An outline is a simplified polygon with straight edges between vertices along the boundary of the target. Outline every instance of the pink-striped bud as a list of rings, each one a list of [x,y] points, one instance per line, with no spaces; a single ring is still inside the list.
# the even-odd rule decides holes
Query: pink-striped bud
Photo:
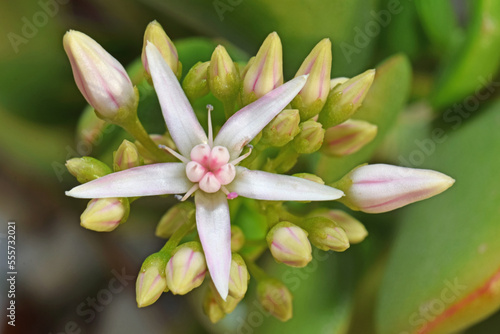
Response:
[[[98,199],[92,199],[85,210],[80,217],[81,221],[81,226],[87,229],[99,232],[109,232],[117,228],[121,223],[125,222],[128,217],[130,210],[129,202],[127,198],[102,198]]]
[[[188,201],[183,201],[173,206],[161,217],[160,221],[157,225],[155,235],[162,238],[170,238],[176,230],[191,219],[194,219],[195,207],[193,203]]]
[[[113,155],[113,167],[115,172],[124,170],[143,165],[143,160],[138,151],[136,145],[127,140],[124,140],[117,150]]]
[[[182,295],[186,294],[195,288],[201,285],[205,277],[207,270],[204,254],[203,255],[201,244],[198,242],[188,242],[177,247],[174,251],[172,256],[168,262],[165,270],[168,288],[172,291],[173,294],[178,294]]]
[[[70,61],[75,81],[80,91],[90,105],[94,108],[101,118],[112,121],[117,115],[118,111],[129,112],[135,112],[137,106],[138,98],[131,81],[127,73],[122,65],[106,51],[94,40],[81,32],[69,30],[64,36],[63,42],[64,48]]]
[[[304,221],[304,225],[307,229],[309,233],[309,239],[314,246],[325,251],[331,250],[339,252],[343,252],[350,247],[349,239],[344,230],[340,226],[330,219],[322,216],[309,218]]]
[[[375,70],[371,69],[340,84],[338,84],[331,89],[324,107],[319,115],[318,122],[322,123],[325,129],[342,123],[349,119],[359,108],[364,100],[375,78]],[[342,79],[338,82],[343,82],[343,77]]]
[[[222,308],[219,304],[218,300],[216,297],[217,292],[215,292],[210,288],[206,291],[203,303],[203,310],[211,322],[214,324],[218,322],[224,318],[226,314]]]
[[[163,58],[172,70],[173,73],[180,79],[182,72],[182,65],[178,58],[178,54],[176,48],[171,40],[165,32],[160,24],[156,21],[153,21],[148,24],[144,36],[143,48],[141,58],[145,70],[150,76],[150,72],[147,60],[146,53],[146,47],[148,41],[156,46]]]
[[[167,287],[166,279],[163,271],[162,275],[162,268],[157,267],[155,264],[142,268],[137,278],[136,285],[136,300],[138,307],[145,307],[150,305],[154,303],[161,295]]]
[[[242,100],[243,105],[247,105],[261,97],[277,87],[283,84],[283,62],[281,41],[277,33],[273,31],[265,40],[259,50],[255,58],[251,63],[246,71],[243,79]]]
[[[257,289],[257,296],[260,303],[266,311],[278,319],[284,322],[292,318],[293,310],[292,301],[293,297],[289,289],[279,280],[272,278],[267,278],[258,282]]]
[[[429,198],[442,192],[452,186],[455,180],[444,174],[430,170],[401,167],[383,164],[376,164],[372,165],[365,165],[354,169],[336,183],[335,187],[343,191],[347,195],[339,200],[353,210],[358,210],[370,213],[378,213],[390,211],[414,202]]]
[[[241,256],[237,253],[233,253],[232,256],[230,272],[229,283],[229,295],[237,299],[243,298],[247,291],[248,283],[250,277],[245,262]]]
[[[332,220],[344,230],[351,244],[356,244],[361,242],[368,236],[368,232],[363,224],[352,216],[341,210],[326,210],[322,216],[326,217]]]
[[[339,157],[352,154],[358,151],[374,139],[377,133],[377,126],[365,121],[351,119],[343,123],[326,130],[322,147],[321,152],[327,155]]]
[[[244,246],[246,239],[242,229],[239,227],[235,225],[231,225],[231,251],[233,252],[237,252]]]
[[[312,259],[312,252],[311,245],[307,237],[308,235],[306,231],[299,227],[288,222],[280,222],[273,227],[269,232],[266,238],[271,253],[277,262],[283,263],[293,267],[305,267]]]
[[[297,72],[295,77],[302,75],[309,75],[305,85],[291,103],[293,108],[299,109],[302,121],[307,120],[319,113],[323,107],[330,91],[330,77],[332,58],[331,43],[329,39],[325,38],[317,44],[306,58]]]

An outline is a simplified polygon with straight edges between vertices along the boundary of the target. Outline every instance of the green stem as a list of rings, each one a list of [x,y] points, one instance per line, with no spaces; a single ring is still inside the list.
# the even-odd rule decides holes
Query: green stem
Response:
[[[246,257],[244,259],[248,269],[251,275],[258,281],[260,281],[268,278],[269,277],[264,271],[264,270],[257,266],[254,261],[251,260]]]
[[[285,172],[292,168],[295,164],[296,160],[300,155],[292,148],[291,144],[286,144],[281,150],[275,158],[268,160],[266,164],[264,165],[263,170],[269,172],[278,172],[280,173]]]
[[[224,110],[225,114],[226,120],[228,119],[234,114],[235,110],[235,104],[236,100],[234,99],[228,99],[227,101],[223,101]]]
[[[160,249],[159,253],[167,254],[170,254],[178,245],[185,235],[191,231],[195,224],[195,216],[193,213],[190,218],[182,225],[177,229],[165,244],[161,250]]]
[[[133,122],[129,122],[126,126],[123,126],[126,131],[128,132],[138,141],[153,155],[154,159],[158,162],[164,162],[168,161],[168,155],[162,150],[158,147],[150,137],[144,128],[137,116]]]

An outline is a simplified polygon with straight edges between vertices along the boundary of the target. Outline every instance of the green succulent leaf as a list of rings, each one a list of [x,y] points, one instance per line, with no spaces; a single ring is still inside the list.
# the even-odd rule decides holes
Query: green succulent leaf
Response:
[[[474,92],[488,81],[492,81],[492,76],[496,74],[499,68],[500,62],[498,55],[500,52],[500,2],[493,0],[479,0],[475,1],[471,1],[472,16],[466,34],[465,39],[461,46],[453,54],[451,59],[445,63],[441,74],[437,80],[431,100],[434,107],[439,109],[448,106]]]
[[[440,144],[436,144],[436,150],[428,155],[423,167],[443,172],[456,179],[455,185],[443,194],[426,201],[414,204],[403,211],[401,216],[402,224],[389,258],[388,267],[379,294],[376,319],[379,333],[415,333],[424,334],[449,333],[464,329],[493,313],[500,305],[500,256],[500,226],[498,222],[500,197],[498,168],[500,161],[498,155],[491,153],[500,151],[500,139],[498,135],[500,103],[497,102],[472,121],[464,124],[458,131],[451,129]]]

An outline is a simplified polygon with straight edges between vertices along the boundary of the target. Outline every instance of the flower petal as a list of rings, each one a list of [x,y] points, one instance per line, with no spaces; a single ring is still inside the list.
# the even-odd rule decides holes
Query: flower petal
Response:
[[[213,282],[221,297],[225,300],[228,294],[228,289],[231,260],[231,237],[230,220],[228,204],[225,194],[220,191],[216,193],[209,194],[200,190],[195,193],[196,215],[197,229],[203,248],[208,268]]]
[[[241,109],[228,119],[219,132],[213,144],[223,146],[228,149],[232,159],[237,158],[245,146],[280,112],[284,109],[303,87],[307,79],[307,76],[300,76],[278,87],[256,101]]]
[[[129,169],[104,176],[76,187],[66,193],[67,196],[79,198],[101,198],[146,196],[168,194],[179,194],[187,192],[192,186],[185,174],[185,165],[182,163],[158,163]]]
[[[147,58],[152,78],[167,127],[180,153],[188,158],[192,148],[197,145],[202,143],[206,143],[208,139],[179,83],[179,81],[161,55],[157,48],[149,42],[146,48]]]
[[[225,187],[231,192],[234,192],[241,196],[261,200],[296,201],[319,201],[336,200],[343,196],[343,192],[335,188],[297,177],[276,174],[248,169],[237,166],[237,175],[234,181]]]

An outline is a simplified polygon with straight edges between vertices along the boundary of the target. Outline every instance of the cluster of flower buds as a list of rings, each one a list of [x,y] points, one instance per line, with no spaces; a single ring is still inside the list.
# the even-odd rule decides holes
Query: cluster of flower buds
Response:
[[[385,165],[364,165],[354,169],[340,180],[328,185],[317,175],[306,173],[281,175],[294,167],[301,154],[322,153],[329,156],[342,157],[355,153],[373,140],[377,133],[377,126],[355,118],[375,78],[375,70],[369,70],[352,78],[330,78],[332,57],[330,39],[322,39],[310,52],[290,82],[284,83],[281,39],[276,32],[269,34],[256,54],[245,66],[235,63],[223,45],[216,47],[209,61],[198,62],[189,70],[181,85],[182,67],[176,48],[159,23],[153,21],[146,28],[141,58],[144,69],[143,83],[154,86],[169,131],[164,134],[148,135],[137,116],[139,92],[121,64],[92,39],[80,32],[70,31],[64,36],[64,47],[69,58],[77,86],[99,119],[89,111],[79,132],[88,133],[90,142],[109,123],[121,126],[134,138],[134,143],[125,139],[113,154],[113,169],[95,158],[85,157],[68,160],[66,166],[82,185],[67,192],[69,196],[91,199],[81,218],[81,226],[97,231],[111,231],[127,219],[132,201],[141,196],[174,194],[181,200],[162,216],[156,228],[156,236],[169,239],[162,249],[146,258],[137,277],[136,294],[138,307],[152,305],[164,291],[183,295],[204,284],[206,291],[202,308],[214,324],[233,311],[246,295],[251,274],[256,283],[257,297],[263,308],[280,320],[286,321],[292,317],[292,294],[283,282],[269,276],[254,263],[267,247],[276,261],[297,268],[306,267],[312,260],[312,245],[320,250],[342,252],[365,239],[368,233],[363,224],[342,210],[318,209],[303,217],[294,216],[287,211],[283,201],[301,202],[338,200],[351,209],[372,213],[385,212],[439,194],[451,186],[455,180],[438,172]],[[227,121],[215,136],[210,119],[213,107],[209,107],[208,136],[204,131],[189,103],[210,93],[207,99],[219,99],[223,104]],[[239,217],[254,204],[255,213],[265,226],[259,236],[250,235],[247,225],[231,225],[233,214]],[[198,234],[184,241],[196,224]],[[227,204],[238,196],[259,201],[236,200]],[[235,115],[236,106],[243,107]]]

